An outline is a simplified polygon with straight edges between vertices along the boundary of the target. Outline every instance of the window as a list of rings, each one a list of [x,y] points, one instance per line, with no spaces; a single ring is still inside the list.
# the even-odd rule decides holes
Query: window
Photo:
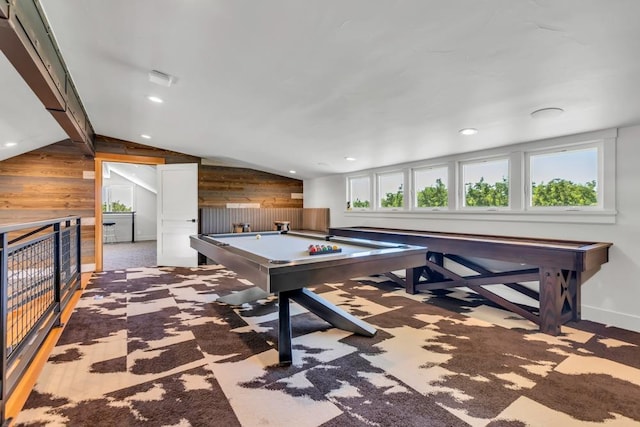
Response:
[[[448,206],[448,169],[445,165],[444,167],[432,167],[417,169],[413,170],[414,206],[418,208],[435,208]]]
[[[351,177],[348,181],[348,189],[349,199],[347,208],[360,209],[371,209],[371,184],[369,176],[361,176],[359,177]]]
[[[599,146],[584,146],[577,148],[566,148],[559,150],[528,154],[529,177],[528,186],[528,207],[592,207],[601,206],[601,201],[599,179]]]
[[[349,196],[354,217],[383,218],[393,216],[397,218],[463,220],[523,222],[528,221],[556,223],[588,223],[611,224],[616,222],[616,128],[523,143],[470,153],[458,154],[376,169],[360,171],[346,177]],[[360,194],[356,188],[358,180],[364,182]],[[357,209],[357,193],[362,207]]]
[[[131,212],[133,207],[133,187],[129,185],[110,185],[103,188],[103,197],[102,212]]]
[[[461,164],[462,181],[464,190],[463,206],[468,207],[509,207],[509,160],[506,158],[497,159],[469,162]]]
[[[400,171],[401,172],[395,172],[380,174],[378,176],[378,207],[383,208],[402,208],[404,205],[403,185],[404,187],[404,172]]]

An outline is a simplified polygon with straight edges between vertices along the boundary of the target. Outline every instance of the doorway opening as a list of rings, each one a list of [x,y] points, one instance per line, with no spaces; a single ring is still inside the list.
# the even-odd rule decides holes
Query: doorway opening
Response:
[[[116,162],[103,162],[102,179],[103,270],[117,270],[135,267],[147,267],[156,265],[156,245],[157,235],[156,216],[157,204],[156,169],[155,165],[146,165]]]
[[[156,199],[157,195],[156,180],[156,165],[164,163],[164,158],[159,158],[97,153],[95,169],[96,189],[95,194],[96,202],[95,211],[96,215],[95,238],[96,271],[115,270],[136,267],[147,267],[156,265],[157,213]]]

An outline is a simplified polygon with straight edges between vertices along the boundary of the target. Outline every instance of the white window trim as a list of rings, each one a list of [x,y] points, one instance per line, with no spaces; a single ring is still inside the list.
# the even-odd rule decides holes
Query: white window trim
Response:
[[[131,211],[135,211],[136,194],[135,189],[135,185],[122,183],[115,184],[109,184],[104,187],[104,196],[103,194],[104,201],[108,206],[112,203],[117,202],[121,203],[125,206],[129,207]],[[129,200],[125,200],[124,202],[130,202],[130,205],[124,203],[120,200],[113,200],[114,189],[118,189],[118,192],[122,192],[124,190],[129,192],[128,196]]]
[[[389,172],[405,171],[405,185],[411,196],[407,204],[407,191],[404,192],[404,209],[394,208],[353,210],[344,212],[348,217],[375,218],[404,218],[489,221],[606,224],[614,224],[616,220],[616,191],[615,187],[616,167],[616,148],[617,128],[598,131],[507,146],[483,151],[443,157],[397,165],[391,169],[389,167],[362,171],[344,176],[348,185],[350,178],[370,176],[370,190],[377,200],[372,199],[372,207],[378,206],[377,193],[377,174]],[[578,210],[570,209],[541,208],[527,209],[527,199],[525,195],[525,186],[529,179],[527,170],[526,153],[533,153],[555,149],[563,146],[570,147],[585,146],[589,144],[602,144],[602,154],[599,158],[599,172],[602,176],[597,184],[602,187],[602,207]],[[461,186],[459,182],[461,180],[459,163],[493,157],[509,157],[509,187],[510,207],[497,209],[475,208],[460,209]],[[447,164],[449,173],[448,191],[449,195],[449,205],[447,209],[416,208],[414,200],[414,186],[412,169],[439,167]]]
[[[375,174],[375,184],[373,189],[375,194],[375,210],[380,211],[393,211],[391,212],[406,211],[409,206],[407,202],[407,169],[394,169],[392,170],[387,170],[379,172]],[[382,177],[386,175],[402,175],[403,201],[403,205],[400,207],[381,207],[381,201],[380,186],[379,184],[381,176]]]
[[[513,192],[511,178],[512,172],[512,160],[510,155],[507,153],[502,155],[493,156],[462,160],[457,163],[458,179],[456,185],[458,197],[457,202],[457,209],[461,211],[505,211],[512,210],[512,204],[511,200]],[[509,198],[507,206],[465,206],[465,189],[464,184],[463,169],[465,165],[482,163],[487,162],[498,161],[501,160],[507,160],[507,176],[509,184]]]
[[[358,212],[367,212],[372,210],[375,202],[373,198],[373,188],[374,188],[372,175],[369,173],[364,174],[360,174],[347,177],[346,183],[347,187],[346,192],[347,196],[347,200],[351,203],[351,212],[355,211]],[[363,207],[353,207],[353,197],[351,193],[351,184],[352,180],[357,179],[361,179],[366,177],[369,181],[369,198],[370,206],[369,208]]]
[[[525,210],[534,212],[596,211],[601,211],[605,209],[604,200],[604,195],[608,190],[604,178],[604,146],[605,144],[603,140],[595,142],[590,142],[582,144],[565,145],[542,149],[529,151],[525,153],[525,182],[524,189],[525,205]],[[597,192],[598,205],[594,206],[531,206],[531,157],[537,155],[548,154],[567,151],[581,150],[597,148],[598,175],[597,180],[598,185]]]
[[[449,211],[450,207],[452,204],[452,200],[451,182],[455,183],[455,179],[452,181],[450,173],[453,165],[449,163],[441,163],[437,164],[433,164],[414,167],[410,169],[410,187],[411,195],[409,209],[411,210],[429,212]],[[433,169],[445,169],[447,174],[447,186],[446,184],[448,195],[447,206],[441,207],[419,207],[417,197],[416,172],[426,170],[430,170]],[[455,202],[455,194],[453,194],[454,200]]]

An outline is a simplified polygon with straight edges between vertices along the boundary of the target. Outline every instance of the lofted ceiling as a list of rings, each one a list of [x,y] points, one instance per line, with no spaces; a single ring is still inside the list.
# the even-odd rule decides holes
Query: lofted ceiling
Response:
[[[39,0],[96,133],[210,159],[212,163],[247,166],[284,175],[295,169],[297,178],[310,178],[612,127],[640,124],[640,0],[367,0],[259,1],[237,0]],[[21,144],[10,149],[20,153],[64,138],[64,133],[21,83],[7,61],[0,57],[0,76],[5,84],[0,100],[0,146],[10,138]],[[148,81],[151,69],[176,77],[169,88]],[[529,113],[545,107],[561,107],[565,112],[558,116],[534,118]],[[480,130],[475,136],[462,136],[458,130],[470,127]],[[163,98],[161,105],[148,101],[149,94]],[[0,154],[5,159],[11,152],[5,146]]]

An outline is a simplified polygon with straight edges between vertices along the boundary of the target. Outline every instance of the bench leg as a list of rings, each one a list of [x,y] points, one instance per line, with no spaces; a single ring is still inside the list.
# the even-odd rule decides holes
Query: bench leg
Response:
[[[563,298],[563,280],[561,280],[561,270],[556,268],[540,267],[540,306],[539,310],[540,322],[540,331],[547,334],[555,336],[560,334]]]

